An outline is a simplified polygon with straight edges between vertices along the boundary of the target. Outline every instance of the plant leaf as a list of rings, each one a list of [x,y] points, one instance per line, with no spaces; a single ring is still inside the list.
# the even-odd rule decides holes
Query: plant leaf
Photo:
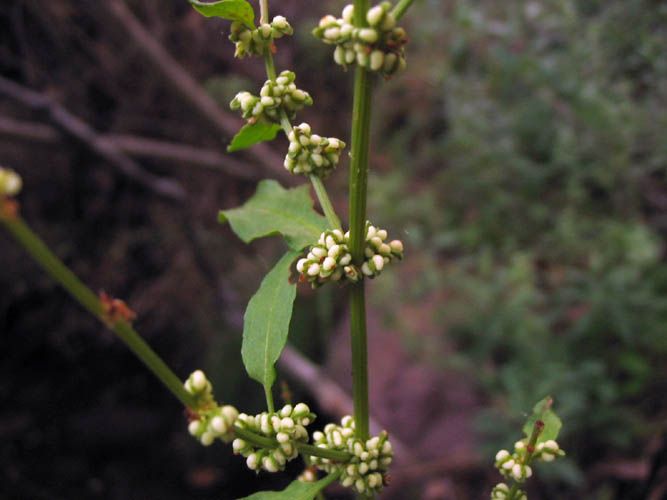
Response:
[[[259,183],[256,193],[242,206],[234,209],[220,211],[218,218],[220,223],[229,222],[233,230],[244,242],[248,243],[258,238],[281,233],[292,250],[301,250],[307,246],[316,242],[322,232],[326,230],[328,225],[325,218],[315,212],[313,208],[308,186],[306,185],[291,189],[284,189],[274,180],[264,180]]]
[[[561,420],[551,409],[553,402],[552,396],[547,396],[534,406],[532,415],[530,415],[522,430],[528,439],[531,435],[535,424],[539,419],[544,423],[544,427],[537,440],[537,444],[549,440],[556,439],[562,426]]]
[[[248,148],[258,143],[273,140],[281,129],[280,125],[263,122],[254,122],[256,123],[244,125],[234,137],[231,143],[227,148],[228,153]]]
[[[274,366],[286,343],[292,314],[293,304],[296,294],[296,283],[290,283],[289,277],[291,265],[299,253],[290,251],[282,257],[274,267],[264,278],[259,289],[251,299],[245,311],[242,347],[241,352],[245,367],[250,377],[259,382],[269,391],[276,377]]]
[[[322,479],[314,483],[305,483],[298,480],[293,481],[285,490],[279,491],[269,491],[259,492],[238,500],[312,500],[316,495],[330,484],[337,479],[338,475],[334,473],[329,475]]]
[[[255,29],[254,21],[255,15],[252,5],[246,0],[222,0],[214,2],[202,2],[198,0],[188,0],[194,9],[206,17],[219,17],[228,20],[241,22],[250,28]]]

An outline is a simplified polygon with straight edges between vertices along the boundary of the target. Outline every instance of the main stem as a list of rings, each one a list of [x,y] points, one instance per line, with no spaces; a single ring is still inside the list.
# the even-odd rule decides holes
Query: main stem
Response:
[[[364,258],[366,224],[366,208],[372,89],[372,82],[368,71],[361,66],[357,66],[355,72],[353,112],[352,123],[349,183],[349,211],[350,249],[354,263],[361,268]],[[364,279],[351,286],[350,299],[350,324],[352,363],[354,415],[357,436],[361,439],[369,439],[368,373],[366,321]],[[366,26],[365,16],[369,6],[368,0],[354,0],[355,17],[354,22],[356,26]]]
[[[39,237],[18,217],[4,217],[0,216],[0,220],[14,237],[46,272],[66,290],[73,298],[114,332],[165,386],[171,392],[187,407],[196,409],[194,397],[184,389],[182,382],[164,362],[139,335],[134,329],[131,324],[125,321],[119,321],[109,324],[98,296],[84,284],[56,257]]]

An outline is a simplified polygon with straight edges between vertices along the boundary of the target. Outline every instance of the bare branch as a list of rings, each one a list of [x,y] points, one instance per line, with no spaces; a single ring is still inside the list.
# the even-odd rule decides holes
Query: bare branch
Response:
[[[186,192],[180,184],[172,180],[157,176],[142,169],[140,165],[116,148],[113,143],[107,140],[86,123],[72,114],[49,97],[26,88],[10,80],[0,77],[0,94],[7,96],[34,110],[47,113],[51,121],[63,132],[79,141],[100,156],[126,176],[134,180],[159,195],[173,201],[182,202],[186,199]]]

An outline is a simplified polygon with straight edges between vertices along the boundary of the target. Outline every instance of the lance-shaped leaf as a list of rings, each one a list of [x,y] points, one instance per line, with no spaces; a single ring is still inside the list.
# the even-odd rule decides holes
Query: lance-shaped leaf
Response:
[[[219,17],[227,20],[238,21],[251,28],[255,29],[254,21],[255,15],[252,5],[246,0],[222,0],[214,2],[202,2],[198,0],[188,0],[194,9],[206,17]]]
[[[273,140],[281,128],[280,125],[259,121],[252,124],[247,124],[242,127],[239,132],[235,135],[227,149],[228,152],[233,152],[248,148],[258,143]]]
[[[290,266],[297,256],[298,252],[288,252],[263,279],[259,289],[251,299],[245,312],[242,348],[241,352],[244,364],[249,376],[263,385],[268,392],[275,381],[276,375],[274,366],[286,343],[293,309],[293,304],[296,294],[296,283],[290,283]]]
[[[233,209],[220,211],[218,218],[220,223],[229,222],[233,230],[244,242],[248,243],[255,239],[275,234],[282,234],[291,249],[300,250],[316,242],[322,232],[327,229],[326,218],[314,212],[308,186],[302,186],[291,189],[284,189],[274,180],[265,180],[259,183],[256,193],[243,206]]]
[[[279,491],[271,491],[259,492],[238,500],[313,500],[317,494],[338,478],[338,474],[334,473],[329,475],[322,479],[314,483],[307,483],[296,480],[291,483],[285,490]]]
[[[537,421],[542,421],[544,425],[543,429],[539,435],[537,441],[539,443],[549,440],[555,440],[559,434],[562,424],[560,418],[553,412],[551,408],[553,404],[553,397],[547,396],[536,404],[533,409],[533,413],[529,417],[524,425],[523,430],[524,434],[529,438]]]

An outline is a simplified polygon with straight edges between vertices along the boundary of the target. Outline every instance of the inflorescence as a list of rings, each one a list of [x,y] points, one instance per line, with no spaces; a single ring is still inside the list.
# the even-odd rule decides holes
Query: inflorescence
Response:
[[[384,474],[393,460],[393,450],[386,431],[365,441],[355,437],[355,428],[354,419],[350,416],[344,416],[340,426],[332,423],[326,425],[322,432],[315,432],[312,437],[316,447],[348,452],[353,456],[347,464],[340,464],[325,458],[311,457],[312,463],[328,473],[341,469],[340,481],[343,486],[355,488],[360,494],[375,494],[384,486]]]
[[[309,439],[307,426],[314,422],[316,416],[305,403],[288,404],[274,413],[264,412],[253,416],[238,412],[233,406],[219,406],[214,399],[211,384],[200,369],[190,375],[183,386],[195,398],[195,407],[191,412],[189,432],[205,446],[209,446],[217,439],[232,443],[234,453],[245,457],[248,468],[255,471],[277,472],[285,469],[286,464],[299,455],[299,444],[307,444]],[[307,457],[311,466],[304,475],[303,480],[316,481],[315,468],[329,473],[340,472],[340,481],[343,486],[355,488],[358,492],[371,495],[378,492],[385,483],[384,475],[393,459],[393,450],[386,431],[367,440],[356,439],[354,421],[351,416],[345,416],[341,421],[341,425],[327,424],[323,430],[313,433],[313,445],[320,449],[337,451],[349,454],[349,459],[343,462],[314,456]],[[268,438],[273,445],[261,446],[249,439],[243,439],[235,435],[236,428],[246,430],[262,438]]]
[[[290,120],[296,116],[296,112],[306,106],[312,105],[313,101],[308,92],[298,89],[295,84],[296,74],[290,71],[282,71],[275,81],[270,79],[265,82],[258,97],[247,91],[239,92],[230,103],[230,108],[235,111],[240,110],[243,117],[248,120],[262,120],[279,124],[281,120],[281,111],[283,111]]]
[[[366,229],[366,241],[364,251],[364,261],[359,268],[352,262],[352,258],[349,248],[349,231],[343,234],[341,230],[328,230],[322,233],[317,243],[311,246],[306,256],[298,261],[296,267],[301,276],[315,288],[329,281],[339,281],[343,279],[355,283],[364,277],[373,278],[379,275],[386,265],[395,260],[403,259],[403,243],[399,240],[393,240],[386,244],[387,230],[379,229],[367,222]]]
[[[262,448],[254,446],[246,441],[238,438],[233,441],[233,449],[235,454],[240,454],[246,457],[246,464],[252,470],[264,469],[269,472],[276,472],[285,468],[286,463],[298,456],[297,442],[306,443],[308,439],[308,433],[305,427],[315,420],[315,416],[306,404],[300,403],[295,406],[287,405],[277,412],[271,414],[266,412],[253,416],[245,414],[239,415],[237,426],[276,440],[279,446],[275,448]]]
[[[353,26],[354,12],[354,6],[349,4],[343,10],[341,19],[329,14],[322,18],[317,28],[313,29],[313,34],[325,43],[336,46],[334,53],[334,59],[336,63],[344,67],[356,63],[365,68],[389,77],[406,67],[404,47],[407,42],[407,35],[404,29],[396,26],[396,20],[391,12],[392,6],[390,2],[383,2],[369,9],[366,15],[367,27],[357,27]]]
[[[321,178],[326,178],[337,165],[342,151],[345,147],[345,142],[333,137],[326,138],[312,133],[310,125],[303,123],[293,128],[289,133],[288,138],[290,143],[284,163],[285,168],[294,174],[315,175]]]
[[[271,46],[274,39],[278,39],[284,36],[293,34],[293,29],[284,16],[274,16],[272,23],[263,23],[259,27],[252,29],[240,22],[236,21],[231,24],[231,32],[228,38],[236,45],[235,57],[242,58],[248,56],[260,56],[265,54],[267,50],[271,50]]]
[[[495,461],[495,466],[504,477],[521,484],[532,476],[532,469],[528,463],[534,460],[538,460],[546,462],[552,461],[556,458],[564,456],[565,452],[560,448],[557,442],[553,440],[549,440],[539,443],[535,446],[534,450],[530,451],[525,439],[515,442],[514,448],[515,450],[513,454],[506,450],[501,450],[496,454]],[[498,483],[491,492],[491,500],[505,500],[509,498],[510,487],[505,483]],[[518,500],[527,500],[526,492],[520,489],[514,497]]]
[[[205,446],[211,445],[215,439],[220,439],[227,443],[233,439],[233,431],[234,425],[239,415],[235,407],[229,405],[219,406],[212,395],[212,387],[204,373],[200,370],[195,370],[186,381],[184,385],[187,392],[195,397],[196,413],[191,416],[188,428],[189,433],[195,437]]]

